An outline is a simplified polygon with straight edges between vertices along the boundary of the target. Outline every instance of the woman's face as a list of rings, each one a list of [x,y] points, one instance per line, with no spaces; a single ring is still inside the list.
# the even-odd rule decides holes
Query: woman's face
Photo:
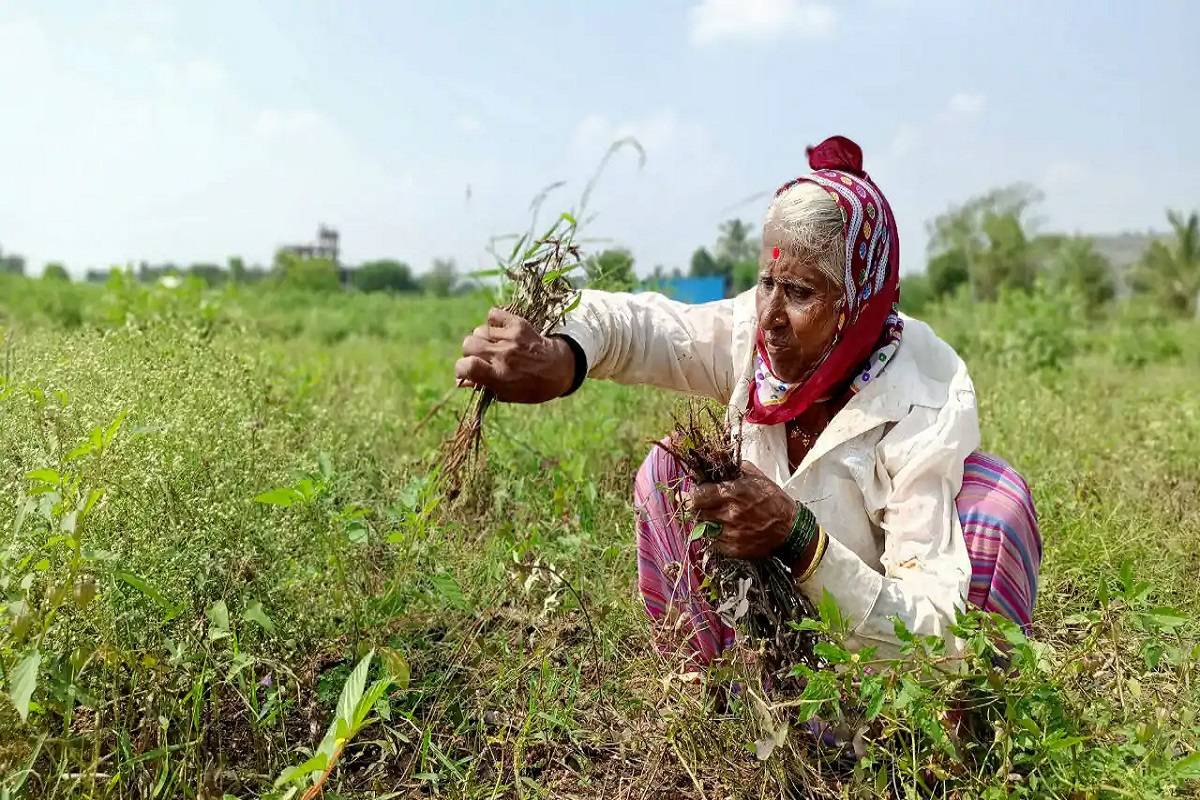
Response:
[[[758,322],[774,372],[780,380],[791,383],[804,378],[817,363],[833,339],[843,299],[836,286],[817,269],[815,259],[792,256],[790,236],[773,225],[764,226],[756,302]]]

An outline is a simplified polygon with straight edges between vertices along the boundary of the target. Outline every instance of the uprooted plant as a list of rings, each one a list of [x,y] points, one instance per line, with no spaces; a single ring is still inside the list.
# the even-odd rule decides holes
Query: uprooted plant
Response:
[[[715,548],[707,526],[698,523],[692,530],[690,541],[703,540],[701,568],[708,578],[717,603],[717,611],[726,623],[742,629],[762,650],[763,673],[779,678],[794,664],[816,664],[814,633],[789,625],[814,616],[814,609],[804,596],[795,590],[791,568],[777,557],[751,561],[724,556]],[[695,482],[727,482],[741,476],[742,421],[732,422],[714,406],[692,401],[674,417],[674,430],[668,440],[656,443],[677,460]]]
[[[583,266],[582,252],[577,241],[577,233],[591,193],[613,155],[627,146],[639,154],[639,167],[644,164],[645,154],[640,144],[634,138],[623,138],[612,143],[582,192],[576,213],[563,212],[541,236],[534,238],[537,213],[549,192],[561,186],[561,182],[549,185],[535,196],[531,204],[533,219],[529,230],[518,238],[506,258],[496,255],[498,265],[496,269],[476,273],[476,277],[495,277],[499,279],[496,305],[525,320],[543,335],[552,332],[579,303],[580,294],[569,278],[571,273]],[[461,492],[467,475],[466,470],[473,462],[482,442],[484,417],[497,397],[489,388],[476,387],[453,435],[444,443],[441,453],[440,474],[444,491],[451,500]]]
[[[578,227],[575,219],[570,213],[563,213],[545,233],[526,247],[527,236],[520,237],[513,249],[508,262],[499,272],[507,282],[501,288],[509,297],[505,310],[524,319],[544,336],[552,331],[579,302],[579,295],[567,276],[581,264],[580,250],[574,239]],[[455,432],[442,448],[442,477],[447,495],[452,498],[461,491],[465,469],[477,453],[481,443],[484,416],[497,397],[492,390],[476,386],[470,403],[461,415]]]

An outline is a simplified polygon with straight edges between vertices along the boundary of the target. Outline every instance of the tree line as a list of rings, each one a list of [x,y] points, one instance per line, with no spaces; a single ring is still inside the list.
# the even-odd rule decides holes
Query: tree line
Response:
[[[988,192],[950,209],[929,223],[928,261],[925,272],[904,277],[901,294],[912,308],[934,299],[961,292],[970,301],[992,300],[1005,289],[1030,290],[1040,283],[1053,291],[1074,293],[1089,312],[1096,312],[1122,294],[1148,295],[1164,310],[1187,315],[1200,315],[1200,217],[1194,212],[1187,216],[1177,211],[1167,211],[1170,236],[1153,238],[1135,262],[1123,273],[1097,248],[1093,236],[1038,233],[1032,213],[1043,196],[1029,184],[1017,184]]]
[[[1053,290],[1074,292],[1089,310],[1096,311],[1124,292],[1150,296],[1164,311],[1200,316],[1200,216],[1168,210],[1169,236],[1154,239],[1123,276],[1088,236],[1037,232],[1032,214],[1042,196],[1028,184],[1017,184],[989,191],[948,210],[928,223],[929,238],[926,270],[903,276],[902,295],[906,307],[915,310],[938,298],[958,293],[973,301],[989,301],[1006,289],[1029,290],[1041,282]],[[476,288],[476,282],[460,274],[452,259],[435,259],[427,272],[418,276],[406,262],[393,259],[375,260],[344,268],[327,258],[306,257],[280,249],[269,268],[248,265],[235,256],[224,265],[201,263],[186,266],[141,264],[130,270],[139,280],[153,282],[167,276],[195,276],[210,285],[269,282],[288,287],[322,291],[350,288],[365,292],[419,293],[443,296]],[[728,295],[756,285],[760,245],[750,224],[739,218],[720,223],[713,247],[700,246],[691,254],[687,277],[723,277]],[[646,280],[637,277],[634,255],[626,248],[609,248],[585,258],[579,284],[613,291],[662,287],[669,279],[685,277],[683,269],[656,266]],[[25,259],[0,249],[0,273],[25,274]],[[44,267],[43,280],[70,280],[65,265],[53,261]],[[88,281],[106,281],[109,271],[88,271]]]
[[[1200,317],[1200,215],[1168,210],[1169,236],[1153,238],[1140,256],[1123,275],[1088,236],[1038,232],[1032,213],[1042,198],[1038,191],[1025,183],[990,191],[952,208],[928,223],[929,238],[926,270],[903,276],[901,295],[906,308],[916,310],[939,298],[961,293],[970,301],[994,300],[1004,290],[1031,290],[1040,282],[1052,291],[1075,293],[1087,309],[1094,313],[1124,293],[1146,295],[1165,311]],[[713,249],[700,247],[692,254],[690,276],[722,276],[734,294],[756,284],[760,246],[748,223],[735,219],[721,223]]]
[[[95,283],[105,283],[114,270],[126,271],[140,282],[154,283],[166,278],[194,277],[209,285],[274,283],[281,286],[319,291],[351,288],[366,292],[423,293],[442,296],[471,289],[474,284],[463,279],[452,259],[434,259],[429,270],[423,274],[416,274],[408,263],[393,259],[377,259],[350,267],[336,265],[332,259],[302,256],[286,250],[276,252],[271,266],[249,265],[240,257],[230,257],[225,265],[203,262],[183,266],[172,263],[152,264],[147,262],[105,270],[89,269],[83,280]],[[0,273],[26,275],[26,259],[16,254],[6,253],[0,248]],[[63,262],[47,262],[40,277],[48,281],[71,281],[71,276]]]

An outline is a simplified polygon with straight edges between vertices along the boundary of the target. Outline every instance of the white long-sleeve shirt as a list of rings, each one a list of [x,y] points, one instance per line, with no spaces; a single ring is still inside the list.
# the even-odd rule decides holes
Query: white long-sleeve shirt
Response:
[[[901,345],[886,371],[856,394],[836,415],[794,472],[788,465],[785,425],[743,425],[743,457],[758,466],[791,496],[808,506],[831,539],[824,557],[812,577],[798,587],[815,604],[827,589],[836,599],[851,628],[850,647],[877,646],[881,656],[896,655],[898,645],[891,620],[896,615],[916,634],[944,636],[953,651],[959,644],[947,630],[964,604],[972,569],[954,501],[961,485],[965,458],[980,445],[974,388],[962,359],[923,322],[905,316]],[[687,305],[654,293],[630,294],[585,290],[580,304],[559,329],[579,343],[587,358],[588,376],[632,384],[646,384],[706,396],[727,404],[732,413],[744,414],[751,389],[756,322],[754,292],[707,304]]]

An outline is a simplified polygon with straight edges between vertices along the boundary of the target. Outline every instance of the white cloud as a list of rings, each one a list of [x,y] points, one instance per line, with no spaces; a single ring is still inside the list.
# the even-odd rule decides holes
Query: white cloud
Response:
[[[823,38],[832,34],[837,19],[833,7],[825,3],[808,0],[702,0],[689,11],[690,37],[693,44],[701,46],[724,40],[741,41],[767,41],[786,37]]]
[[[946,122],[971,119],[981,116],[986,107],[986,98],[982,93],[967,91],[962,91],[953,95],[949,100],[946,107],[940,116],[941,121]]]

